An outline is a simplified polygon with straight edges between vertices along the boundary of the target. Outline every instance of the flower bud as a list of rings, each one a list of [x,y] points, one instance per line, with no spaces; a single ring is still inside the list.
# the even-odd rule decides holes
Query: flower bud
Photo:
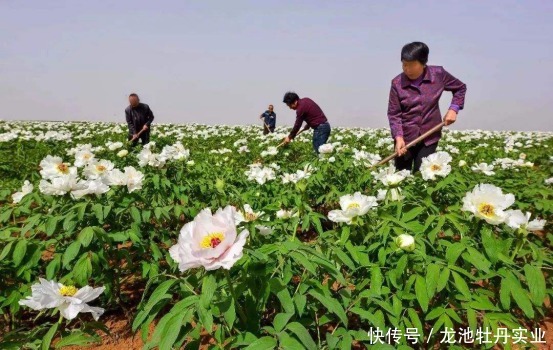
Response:
[[[394,240],[397,246],[403,250],[406,251],[410,252],[414,250],[415,248],[415,242],[414,237],[408,234],[401,234]]]

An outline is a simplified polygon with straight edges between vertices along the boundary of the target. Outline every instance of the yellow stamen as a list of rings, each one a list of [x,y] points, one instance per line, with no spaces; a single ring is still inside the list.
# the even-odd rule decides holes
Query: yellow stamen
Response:
[[[207,235],[203,238],[200,244],[200,247],[204,249],[211,248],[216,248],[224,239],[224,234],[221,232],[215,232]]]
[[[357,203],[352,203],[348,205],[347,210],[352,209],[359,209],[360,207],[361,206]]]
[[[98,172],[104,172],[106,169],[106,167],[102,165],[97,165],[96,168]]]
[[[431,166],[431,170],[433,171],[437,171],[441,170],[441,166],[437,165],[438,164],[434,164]]]
[[[90,159],[91,155],[90,154],[86,154],[82,157],[87,160]]]
[[[256,220],[258,216],[254,213],[245,213],[245,218],[247,222]]]
[[[64,163],[62,163],[57,165],[57,169],[62,173],[64,174],[68,174],[69,172],[69,167]]]
[[[483,203],[479,205],[478,210],[481,214],[487,217],[489,217],[493,215],[494,213],[494,206],[490,204],[484,203]]]
[[[63,296],[74,296],[77,292],[78,291],[76,287],[74,286],[62,286],[59,291],[59,293]]]

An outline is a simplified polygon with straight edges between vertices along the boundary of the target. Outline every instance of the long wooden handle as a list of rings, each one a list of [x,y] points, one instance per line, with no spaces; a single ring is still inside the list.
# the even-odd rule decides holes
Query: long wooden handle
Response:
[[[144,129],[143,129],[138,133],[136,138],[131,138],[131,140],[127,141],[130,143],[139,138],[141,134],[146,130]]]
[[[301,129],[296,135],[296,137],[302,133],[302,132],[306,130],[305,128],[303,129]],[[283,141],[276,147],[278,148],[284,145],[286,143]]]
[[[445,124],[445,121],[443,121],[437,125],[417,138],[406,145],[405,148],[407,149],[413,146],[430,135],[441,129]],[[394,153],[385,158],[376,164],[375,166],[379,166],[384,164],[398,156],[397,152],[394,152]]]

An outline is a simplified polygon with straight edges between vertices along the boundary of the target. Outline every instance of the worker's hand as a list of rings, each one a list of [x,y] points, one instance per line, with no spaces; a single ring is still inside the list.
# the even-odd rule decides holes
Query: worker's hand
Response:
[[[284,144],[287,144],[291,142],[291,140],[289,136],[287,136],[284,140],[284,142],[283,140]]]
[[[399,156],[403,156],[407,151],[407,149],[405,147],[405,142],[403,138],[404,137],[396,137],[395,150],[395,151],[398,155]]]
[[[456,120],[457,113],[454,110],[450,109],[446,114],[444,118],[445,125],[447,126],[454,123]]]
[[[147,130],[148,128],[147,124],[146,126],[145,124],[142,129],[143,130]]]

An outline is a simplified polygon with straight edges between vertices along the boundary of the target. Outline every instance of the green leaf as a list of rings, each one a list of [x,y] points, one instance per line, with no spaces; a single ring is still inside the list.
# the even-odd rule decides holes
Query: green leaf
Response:
[[[324,306],[331,312],[337,315],[343,323],[347,326],[348,322],[347,316],[343,308],[337,300],[327,297],[313,290],[309,290],[309,294],[318,300]]]
[[[142,221],[141,217],[140,212],[135,206],[131,207],[130,212],[132,218],[135,223],[140,224]]]
[[[381,271],[381,269],[377,266],[375,266],[371,268],[371,278],[370,287],[372,291],[376,294],[381,294],[381,289],[383,281],[383,277]]]
[[[355,270],[355,265],[354,263],[347,254],[337,247],[333,246],[331,246],[332,251],[335,253],[339,260],[345,264],[350,270]]]
[[[46,223],[46,229],[45,231],[48,236],[51,236],[55,231],[60,218],[56,216],[53,216],[49,218]]]
[[[485,256],[475,249],[471,247],[468,247],[466,252],[462,254],[464,260],[473,264],[477,269],[482,271],[486,273],[489,273],[491,264],[486,258]]]
[[[90,344],[99,341],[99,336],[88,336],[83,333],[79,331],[71,334],[63,338],[58,342],[56,344],[54,348],[59,349],[63,347],[71,345],[82,346]]]
[[[169,350],[173,349],[173,346],[177,339],[181,329],[182,325],[182,320],[186,314],[184,313],[177,313],[168,321],[161,335],[161,340],[159,344],[159,350]]]
[[[92,209],[99,223],[103,223],[104,221],[104,217],[103,208],[101,204],[100,204],[97,203],[92,206]]]
[[[434,297],[438,283],[440,274],[440,268],[438,265],[434,264],[429,264],[427,268],[426,283],[428,298],[431,299]]]
[[[444,267],[440,274],[436,288],[436,292],[440,292],[441,291],[446,287],[449,280],[450,274],[450,269],[446,267]]]
[[[288,323],[288,322],[293,315],[294,314],[284,313],[280,313],[275,316],[275,317],[273,321],[273,325],[276,332],[280,332]]]
[[[74,241],[76,242],[71,243],[66,250],[63,255],[63,264],[64,268],[67,268],[71,262],[75,259],[79,252],[81,247],[81,243],[78,241]]]
[[[5,246],[0,254],[0,261],[1,261],[8,255],[11,250],[12,246],[14,242],[10,242]]]
[[[27,251],[27,240],[23,238],[19,238],[19,239],[15,247],[12,255],[13,259],[13,262],[16,267],[20,265],[24,258]]]
[[[419,339],[422,339],[423,335],[423,326],[421,321],[418,315],[414,309],[413,308],[409,308],[407,311],[410,319],[413,325],[417,328],[419,336]]]
[[[94,236],[94,227],[85,227],[79,234],[77,238],[77,239],[81,244],[84,248],[89,246]]]
[[[465,248],[465,245],[461,243],[452,243],[447,249],[446,253],[446,257],[447,261],[451,264],[455,264],[456,261]]]
[[[54,258],[49,262],[46,268],[46,279],[51,280],[54,278],[55,274],[59,271],[61,264],[61,255],[57,254],[55,254]]]
[[[294,306],[293,301],[287,288],[279,279],[274,278],[269,281],[270,282],[271,290],[278,298],[285,313],[289,313],[294,314]]]
[[[309,350],[314,350],[318,349],[316,344],[307,330],[303,325],[298,322],[293,322],[289,324],[288,324],[286,328],[295,334],[305,347]]]
[[[212,300],[214,295],[214,293],[217,287],[217,283],[214,275],[209,273],[203,276],[202,283],[202,292],[200,296],[200,303],[204,308],[209,309]]]
[[[49,350],[51,342],[58,329],[59,323],[54,323],[48,331],[44,336],[42,340],[41,346],[41,350]]]
[[[441,316],[445,311],[446,310],[442,307],[439,307],[435,308],[428,313],[425,318],[426,321],[432,320]]]
[[[535,305],[540,306],[543,304],[545,298],[546,288],[546,284],[544,276],[540,268],[532,265],[527,264],[524,266],[524,270],[527,284],[529,288],[531,300]]]
[[[277,347],[277,343],[275,339],[271,337],[266,336],[256,340],[244,349],[247,350],[273,350]]]
[[[511,294],[513,299],[522,311],[530,318],[534,318],[534,311],[529,297],[527,292],[521,286],[519,281],[510,271],[507,275],[507,279],[509,280],[509,285],[511,290]]]
[[[425,280],[422,276],[418,276],[416,277],[415,288],[415,292],[417,300],[419,304],[425,313],[428,309],[429,300]]]
[[[88,280],[92,274],[92,266],[90,257],[86,252],[80,260],[76,263],[73,269],[73,276],[76,282],[81,285],[85,285],[88,284]]]
[[[471,294],[468,286],[464,279],[456,272],[452,270],[454,281],[458,291],[468,300],[470,300],[471,296]]]
[[[509,281],[507,278],[503,278],[501,282],[500,291],[500,298],[501,304],[504,310],[510,310],[511,297],[510,296],[511,290],[510,286]]]
[[[135,318],[132,325],[132,331],[135,332],[142,324],[156,304],[162,300],[171,298],[171,295],[166,293],[172,286],[176,281],[172,279],[163,282],[155,289],[150,298],[145,305],[139,312]]]
[[[421,207],[416,207],[409,211],[403,214],[402,220],[405,222],[409,222],[410,221],[416,217],[426,209],[425,207],[419,206]]]

